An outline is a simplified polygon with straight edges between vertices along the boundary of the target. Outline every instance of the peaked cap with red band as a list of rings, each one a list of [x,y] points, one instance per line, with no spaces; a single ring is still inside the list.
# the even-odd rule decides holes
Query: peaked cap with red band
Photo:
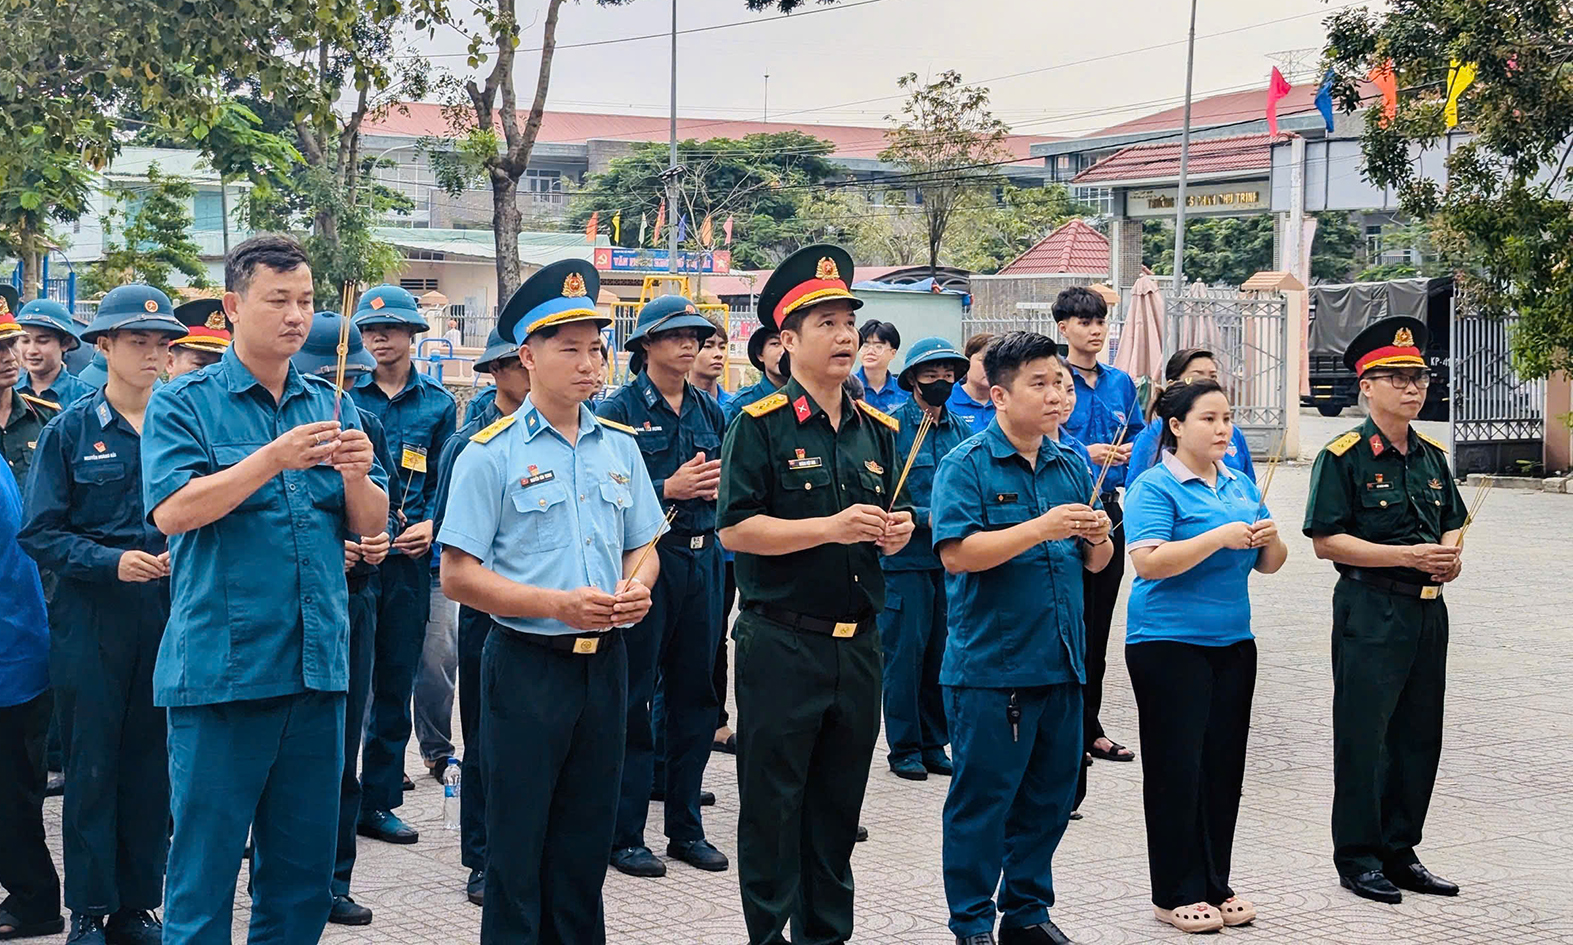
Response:
[[[171,346],[183,346],[221,354],[232,342],[232,326],[223,310],[222,300],[216,299],[198,299],[182,304],[174,309],[174,316],[187,327],[187,334],[172,341]]]
[[[833,299],[847,299],[855,310],[864,304],[853,295],[850,287],[854,266],[850,254],[840,247],[827,244],[817,244],[802,248],[785,259],[773,272],[762,289],[758,299],[758,317],[764,327],[777,330],[788,316],[809,306]]]
[[[1429,339],[1428,327],[1419,319],[1408,316],[1394,316],[1372,323],[1360,332],[1345,351],[1343,361],[1346,367],[1354,371],[1358,377],[1375,368],[1424,369],[1428,367],[1423,354]]]

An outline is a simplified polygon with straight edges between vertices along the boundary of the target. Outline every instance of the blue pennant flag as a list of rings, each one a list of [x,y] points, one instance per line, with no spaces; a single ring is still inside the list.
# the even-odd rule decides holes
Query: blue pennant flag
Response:
[[[687,237],[687,230],[686,215],[680,216],[677,234],[677,239],[678,243],[683,243]]]
[[[1334,126],[1334,119],[1332,93],[1332,88],[1335,78],[1333,70],[1329,68],[1325,74],[1314,101],[1315,106],[1321,113],[1324,119],[1327,132],[1332,133]]]

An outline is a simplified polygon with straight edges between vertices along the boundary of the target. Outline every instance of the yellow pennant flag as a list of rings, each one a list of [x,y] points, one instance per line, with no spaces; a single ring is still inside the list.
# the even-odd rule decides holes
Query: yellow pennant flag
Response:
[[[1450,62],[1447,87],[1447,96],[1445,110],[1446,128],[1451,129],[1459,123],[1458,112],[1458,102],[1465,89],[1472,84],[1476,76],[1477,63],[1461,63],[1455,59]]]
[[[620,243],[621,210],[619,209],[613,213],[611,220],[613,231],[613,243]]]

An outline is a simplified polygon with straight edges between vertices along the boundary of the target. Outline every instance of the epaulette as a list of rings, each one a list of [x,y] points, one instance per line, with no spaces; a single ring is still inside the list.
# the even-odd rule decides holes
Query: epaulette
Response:
[[[17,392],[23,400],[33,405],[56,411],[60,411],[62,408],[60,404],[52,402],[21,392]]]
[[[1342,456],[1351,448],[1360,441],[1360,435],[1358,431],[1349,431],[1327,444],[1325,449],[1336,456]]]
[[[501,418],[475,433],[469,438],[473,442],[483,444],[487,443],[515,422],[516,417],[512,414]]]
[[[1447,446],[1443,443],[1417,430],[1416,435],[1423,441],[1445,453],[1447,452]]]
[[[894,431],[899,432],[900,422],[893,417],[875,408],[864,401],[859,400],[855,403],[867,415]]]
[[[637,431],[632,427],[628,425],[602,417],[598,416],[596,418],[599,423],[610,428],[632,435],[637,436]]]
[[[758,418],[787,405],[788,399],[784,393],[777,391],[760,400],[742,407],[743,411],[753,417]]]

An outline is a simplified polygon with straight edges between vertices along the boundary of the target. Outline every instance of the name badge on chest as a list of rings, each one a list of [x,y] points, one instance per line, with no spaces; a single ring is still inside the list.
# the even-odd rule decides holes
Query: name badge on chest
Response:
[[[1014,503],[1018,502],[1019,497],[1018,493],[1012,492],[996,493],[996,503]]]
[[[404,445],[402,449],[400,464],[402,468],[423,474],[427,472],[427,450],[423,447]]]
[[[527,469],[527,475],[519,480],[521,487],[527,487],[553,480],[555,475],[553,470],[539,471],[537,466],[531,464]]]
[[[805,470],[819,468],[822,466],[822,458],[818,457],[802,457],[788,460],[788,468],[794,470]]]

